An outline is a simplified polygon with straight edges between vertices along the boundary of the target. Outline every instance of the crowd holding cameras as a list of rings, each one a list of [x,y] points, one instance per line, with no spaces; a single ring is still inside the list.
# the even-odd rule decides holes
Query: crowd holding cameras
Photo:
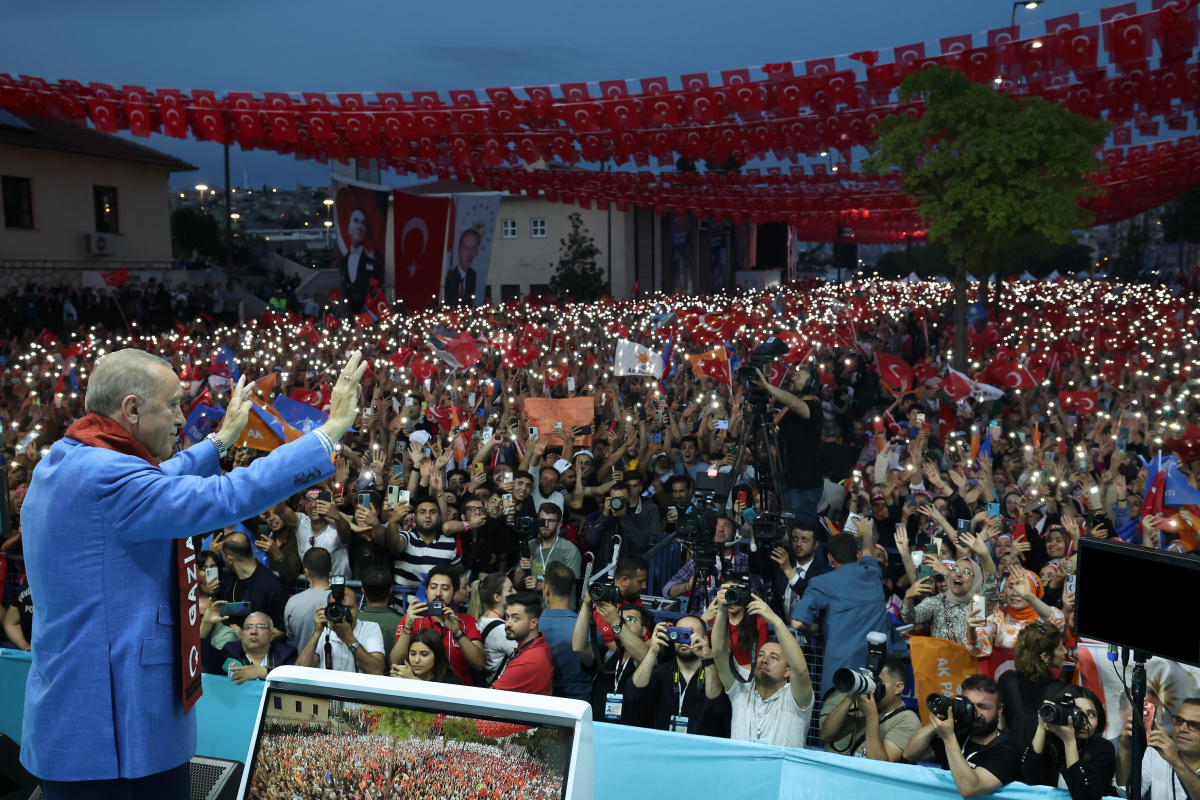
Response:
[[[1130,524],[1144,546],[1188,548],[1188,541],[1154,515],[1139,516],[1147,473],[1140,461],[1161,450],[1164,399],[1185,422],[1200,419],[1197,399],[1131,369],[1096,385],[1084,360],[1064,358],[1053,381],[1026,391],[952,400],[935,380],[906,391],[890,388],[870,366],[870,353],[888,353],[941,374],[949,344],[911,313],[859,322],[852,342],[824,343],[781,374],[722,382],[682,361],[664,381],[610,375],[611,325],[639,328],[641,311],[624,307],[514,310],[514,333],[573,351],[568,385],[492,353],[468,370],[437,370],[417,381],[410,359],[389,356],[422,341],[435,316],[365,331],[337,330],[288,356],[261,358],[260,373],[278,372],[277,392],[318,404],[341,350],[365,347],[373,358],[352,432],[336,438],[332,473],[241,524],[198,538],[204,669],[244,683],[286,664],[574,698],[589,702],[598,721],[794,747],[822,745],[832,752],[884,761],[941,763],[966,797],[1018,780],[1067,788],[1076,799],[1102,796],[1128,772],[1128,737],[1109,743],[1102,699],[1072,680],[1075,557],[1082,537],[1111,538]],[[1,406],[15,525],[1,552],[21,553],[20,504],[43,451],[82,411],[79,399],[53,391],[57,373],[21,356],[32,351],[52,365],[55,351],[22,337],[6,342],[9,366]],[[1015,668],[997,680],[980,673],[930,704],[927,725],[904,699],[914,696],[907,654],[914,635],[956,642],[981,661],[1010,650]],[[1195,798],[1200,743],[1200,700],[1184,702],[1170,727],[1152,726],[1143,783],[1164,788],[1172,773]],[[280,331],[266,327],[212,328],[198,320],[186,336],[202,348],[229,345],[246,370],[251,354],[274,353]],[[5,637],[19,648],[37,647],[34,600],[13,559],[6,594]],[[537,429],[527,407],[537,397],[592,400],[590,423]],[[760,393],[779,436],[778,453],[747,429],[749,393]],[[759,523],[768,508],[771,458],[782,465],[784,526],[771,533]],[[1057,404],[1050,383],[1063,391],[1091,386],[1107,412],[1077,415]],[[139,336],[135,343],[182,367],[189,351],[167,337]],[[265,453],[232,446],[220,464],[227,474],[252,467]],[[676,347],[700,352],[708,341],[681,328]],[[700,485],[725,476],[728,491],[715,502]],[[679,602],[666,614],[642,599],[646,594]],[[748,361],[754,342],[730,340],[730,348]],[[969,443],[973,423],[986,433],[987,448]],[[607,567],[611,575],[585,586],[584,575]],[[922,307],[922,321],[948,312]],[[1194,484],[1191,461],[1180,470]]]

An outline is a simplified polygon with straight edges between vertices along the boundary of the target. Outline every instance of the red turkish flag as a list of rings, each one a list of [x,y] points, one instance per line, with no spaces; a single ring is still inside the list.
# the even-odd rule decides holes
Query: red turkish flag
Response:
[[[915,377],[911,366],[904,360],[884,352],[876,352],[876,370],[882,379],[894,390],[906,393],[915,386]]]
[[[393,196],[395,284],[397,288],[397,300],[404,302],[406,308],[422,309],[435,305],[440,296],[449,243],[448,238],[453,210],[452,197],[428,197],[395,190]]]
[[[1099,411],[1097,391],[1077,391],[1075,392],[1059,392],[1058,397],[1059,404],[1064,411],[1073,410],[1081,414],[1090,414]]]
[[[951,369],[946,376],[940,382],[939,387],[952,399],[956,402],[960,402],[971,394],[973,388],[973,384],[966,376],[961,373]]]
[[[1186,464],[1200,459],[1200,427],[1189,422],[1181,438],[1165,440],[1166,445],[1180,456],[1181,463]]]
[[[914,386],[918,388],[924,388],[936,386],[940,376],[939,371],[929,363],[924,361],[918,361],[913,366]]]
[[[1038,384],[1028,370],[1023,365],[1016,361],[1010,361],[1002,364],[994,363],[986,370],[998,384],[1014,390],[1033,389]]]
[[[360,330],[364,330],[369,327],[374,323],[374,320],[369,312],[363,312],[354,316],[355,326]]]
[[[423,359],[418,359],[412,363],[410,368],[415,382],[421,385],[425,380],[434,378],[437,373],[437,368]]]
[[[43,330],[38,336],[36,340],[46,348],[54,348],[59,342],[58,337],[47,329],[43,329]]]
[[[939,402],[939,411],[938,415],[939,429],[939,437],[943,448],[944,448],[947,435],[956,429],[958,419],[957,414],[953,406]]]
[[[327,330],[333,330],[340,326],[338,318],[329,312],[325,312],[323,320],[323,327]]]
[[[782,387],[782,384],[789,368],[789,364],[777,362],[772,362],[768,379],[771,384],[776,387]]]
[[[108,286],[120,287],[130,280],[130,276],[128,272],[125,268],[121,268],[115,271],[107,273],[101,273],[101,277]]]
[[[366,306],[379,320],[386,320],[392,316],[391,306],[383,292],[379,292],[368,300]]]

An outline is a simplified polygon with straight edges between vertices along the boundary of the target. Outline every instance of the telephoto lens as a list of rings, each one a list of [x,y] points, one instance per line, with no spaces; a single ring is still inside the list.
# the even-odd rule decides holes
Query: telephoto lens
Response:
[[[619,512],[625,507],[625,499],[621,497],[612,497],[610,500],[610,507],[613,512]]]
[[[947,712],[952,711],[956,725],[967,727],[972,726],[976,719],[976,709],[970,701],[961,695],[950,698],[937,694],[930,694],[927,698],[926,704],[931,714],[935,715],[943,719],[947,718]]]
[[[879,685],[871,674],[866,671],[856,671],[846,668],[839,668],[833,675],[832,682],[835,689],[846,694],[855,695],[874,695]]]
[[[606,582],[604,583],[594,583],[589,585],[588,590],[590,597],[594,603],[616,603],[619,597],[620,591],[613,583]]]
[[[325,608],[324,613],[326,621],[331,624],[338,624],[345,621],[347,610],[345,606],[338,602],[331,602]]]

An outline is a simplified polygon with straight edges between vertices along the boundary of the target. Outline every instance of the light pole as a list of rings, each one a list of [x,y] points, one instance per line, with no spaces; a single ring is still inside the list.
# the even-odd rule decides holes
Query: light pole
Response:
[[[1010,24],[1010,27],[1015,26],[1015,15],[1018,7],[1023,7],[1027,10],[1032,10],[1039,6],[1045,0],[1018,0],[1012,3],[1012,12]]]
[[[205,194],[208,190],[208,186],[204,184],[199,184],[194,187],[197,191],[199,196],[200,204],[201,211],[204,212],[204,202]]]

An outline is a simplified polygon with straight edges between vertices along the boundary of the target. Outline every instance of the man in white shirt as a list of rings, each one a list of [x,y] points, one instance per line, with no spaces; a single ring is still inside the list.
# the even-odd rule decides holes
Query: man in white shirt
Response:
[[[539,483],[533,489],[532,493],[534,508],[539,509],[546,503],[552,503],[558,507],[560,512],[564,512],[564,496],[561,490],[561,474],[555,466],[543,466],[539,474]],[[568,461],[567,466],[571,466]]]
[[[297,659],[296,665],[343,671],[382,675],[385,668],[384,647],[382,633],[377,623],[357,620],[358,597],[355,589],[345,586],[341,603],[344,609],[343,621],[330,623],[325,616],[325,607],[318,608],[314,616],[314,630]],[[334,596],[331,592],[328,597],[330,603],[334,602]]]
[[[1147,747],[1142,760],[1141,794],[1150,792],[1154,800],[1165,798],[1200,798],[1200,697],[1190,697],[1182,701],[1176,716],[1173,717],[1174,733],[1170,736],[1155,722],[1147,741]],[[1131,721],[1127,720],[1119,742],[1116,767],[1116,782],[1122,787],[1128,783],[1131,768],[1132,746]]]
[[[304,574],[309,584],[309,588],[290,597],[286,603],[284,615],[286,638],[288,643],[299,651],[310,638],[314,629],[314,616],[317,610],[325,606],[329,592],[329,578],[331,566],[330,554],[323,547],[312,547],[305,554],[302,561]]]
[[[717,615],[713,625],[712,642],[716,670],[732,706],[731,739],[790,747],[804,747],[814,704],[814,692],[803,651],[783,622],[764,601],[753,595],[744,613],[761,617],[780,634],[779,640],[770,640],[758,650],[756,668],[746,683],[734,675],[730,658],[728,608],[725,599],[726,588],[718,593]]]
[[[299,516],[296,535],[299,555],[302,560],[310,547],[321,547],[328,551],[332,560],[331,575],[351,578],[347,546],[351,539],[352,532],[346,519],[342,517],[333,503],[331,493],[323,489],[311,489],[306,493],[307,513]]]

